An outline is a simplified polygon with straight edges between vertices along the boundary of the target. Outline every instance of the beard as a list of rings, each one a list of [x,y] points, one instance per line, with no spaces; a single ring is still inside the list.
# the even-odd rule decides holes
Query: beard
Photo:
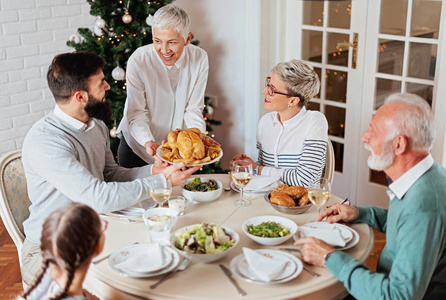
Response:
[[[386,169],[392,165],[394,161],[395,157],[395,155],[392,148],[392,144],[393,140],[392,140],[385,142],[383,148],[382,155],[376,155],[373,151],[370,145],[366,144],[364,145],[366,150],[367,150],[372,154],[368,158],[367,162],[369,167],[370,168],[377,171],[382,171]]]
[[[107,100],[103,101],[100,99],[95,98],[95,97],[88,93],[89,99],[84,109],[85,111],[89,116],[89,117],[99,119],[105,122],[105,123],[109,123],[111,120],[112,112],[111,105]]]

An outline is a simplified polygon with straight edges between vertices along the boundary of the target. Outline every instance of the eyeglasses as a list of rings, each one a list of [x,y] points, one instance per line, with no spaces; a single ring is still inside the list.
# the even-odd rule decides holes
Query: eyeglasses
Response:
[[[290,97],[294,97],[294,95],[292,95],[276,91],[273,88],[270,84],[271,77],[268,77],[266,78],[265,87],[267,87],[267,91],[269,96],[274,96],[275,94],[279,94],[284,95]]]
[[[108,222],[107,220],[101,219],[101,235],[105,232],[108,226]]]

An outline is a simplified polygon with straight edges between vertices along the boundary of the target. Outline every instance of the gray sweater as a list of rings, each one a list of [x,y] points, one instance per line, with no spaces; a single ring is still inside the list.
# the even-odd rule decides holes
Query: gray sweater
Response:
[[[73,201],[87,204],[100,213],[122,209],[149,198],[149,189],[151,182],[151,166],[129,169],[118,166],[115,162],[109,144],[108,130],[105,124],[101,121],[94,119],[94,126],[85,131],[77,129],[50,112],[49,114],[34,124],[25,138],[22,151],[22,158],[27,182],[28,194],[31,202],[29,218],[23,223],[26,237],[29,241],[40,244],[41,233],[43,222],[51,212]]]

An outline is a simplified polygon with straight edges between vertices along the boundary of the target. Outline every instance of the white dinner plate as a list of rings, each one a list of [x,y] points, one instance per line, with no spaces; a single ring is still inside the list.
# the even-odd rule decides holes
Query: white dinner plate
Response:
[[[263,194],[268,192],[272,189],[273,189],[279,185],[280,181],[276,181],[268,186],[259,190],[244,190],[244,193],[251,194]],[[241,191],[236,185],[233,181],[231,181],[230,186],[232,190],[237,192],[241,192]]]
[[[128,207],[121,210],[106,213],[113,216],[123,217],[127,217],[126,216],[130,218],[134,217],[139,218],[141,217],[145,210],[155,207],[158,204],[151,198],[149,198],[138,203],[133,206]]]
[[[285,272],[280,277],[269,282],[266,282],[258,278],[249,271],[249,267],[246,261],[244,254],[242,253],[238,255],[231,260],[230,267],[233,273],[242,279],[246,281],[251,282],[262,284],[276,284],[286,282],[291,280],[295,278],[302,272],[303,266],[302,262],[295,256],[285,252],[276,250],[260,249],[255,251],[257,251],[263,254],[267,254],[273,256],[277,258],[288,259],[291,263],[286,268]]]
[[[174,250],[169,247],[163,247],[164,255],[166,259],[163,263],[161,268],[154,270],[150,272],[138,272],[125,270],[114,267],[120,263],[124,261],[130,255],[137,255],[141,250],[141,248],[147,247],[148,244],[136,244],[134,245],[128,246],[116,251],[110,255],[109,260],[109,264],[112,269],[116,272],[120,274],[125,276],[141,278],[152,277],[167,273],[172,270],[178,265],[180,258],[178,254]]]
[[[337,223],[329,224],[331,223],[325,222],[311,222],[313,223],[308,223],[300,226],[314,227],[313,228],[329,230],[330,229],[336,230],[340,230],[342,235],[346,241],[346,245],[343,247],[334,247],[339,250],[344,250],[349,249],[356,245],[359,241],[359,234],[353,229],[347,226]],[[293,236],[295,240],[297,239],[296,235]]]
[[[286,262],[285,270],[280,275],[273,279],[273,281],[279,281],[289,277],[293,275],[297,269],[297,264],[291,259],[287,256],[284,255],[278,251],[274,253],[270,251],[266,250],[255,250],[258,252],[274,259],[282,262]],[[237,269],[240,273],[242,275],[253,280],[263,281],[252,272],[246,259],[244,258],[239,260],[237,265]]]
[[[218,157],[208,162],[195,164],[186,164],[186,166],[202,166],[212,164],[219,161],[222,158],[223,154],[223,150],[221,149]],[[170,164],[176,164],[163,158],[163,156],[162,149],[163,145],[161,145],[157,148],[156,153],[157,157],[161,159],[162,161],[167,163]],[[168,144],[167,142],[166,144]]]

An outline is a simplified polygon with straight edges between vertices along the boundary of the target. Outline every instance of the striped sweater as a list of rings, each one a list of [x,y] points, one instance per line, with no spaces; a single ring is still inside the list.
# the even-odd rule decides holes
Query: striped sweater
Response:
[[[297,115],[281,124],[278,118],[278,113],[274,111],[263,116],[259,122],[257,134],[257,147],[259,150],[258,160],[260,165],[264,166],[261,174],[267,176],[279,175],[286,184],[293,185],[307,186],[315,179],[321,177],[323,169],[325,165],[325,157],[328,137],[327,134],[328,126],[327,121],[324,115],[317,111],[309,111],[304,107]]]

